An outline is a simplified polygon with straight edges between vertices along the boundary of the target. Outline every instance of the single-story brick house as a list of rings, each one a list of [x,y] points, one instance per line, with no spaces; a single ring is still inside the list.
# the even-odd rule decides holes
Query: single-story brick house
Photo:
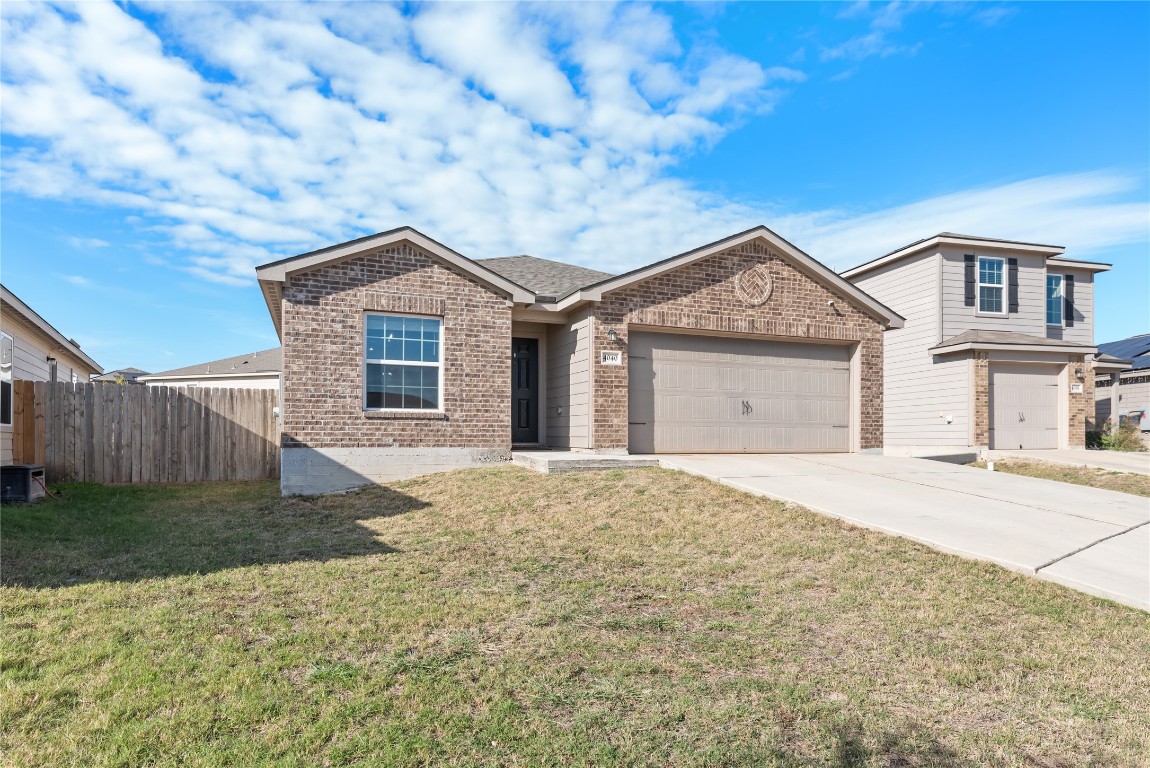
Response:
[[[901,326],[903,318],[763,226],[617,276],[529,256],[471,260],[418,232],[405,227],[257,267],[257,277],[283,346],[281,489],[286,493],[316,493],[507,459],[514,446],[620,453],[713,452],[881,451],[883,436],[883,331]]]

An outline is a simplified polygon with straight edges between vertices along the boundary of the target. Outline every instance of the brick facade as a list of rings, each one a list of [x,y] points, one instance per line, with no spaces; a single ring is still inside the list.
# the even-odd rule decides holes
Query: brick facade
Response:
[[[757,240],[607,294],[593,312],[593,360],[598,360],[601,350],[625,350],[630,326],[673,328],[793,338],[797,341],[824,340],[859,345],[861,372],[860,439],[862,449],[883,447],[883,323],[856,309],[845,297],[833,292],[792,266],[783,256],[772,253],[765,241]],[[628,446],[628,373],[626,366],[595,366],[593,381],[593,446],[600,450],[623,450]],[[758,307],[741,300],[736,289],[737,276],[754,263],[766,266],[773,285],[770,298]],[[620,339],[613,344],[606,334],[613,327]]]
[[[985,352],[973,352],[973,387],[974,426],[973,445],[981,447],[989,446],[989,429],[990,413],[989,390],[989,354]]]
[[[510,379],[511,309],[508,301],[486,287],[443,266],[439,261],[409,243],[400,243],[377,252],[321,267],[285,280],[283,308],[283,403],[282,426],[284,447],[345,448],[485,448],[510,449],[511,407]],[[363,404],[364,312],[375,311],[443,317],[442,414],[364,412]]]
[[[1095,390],[1093,365],[1086,362],[1084,355],[1075,355],[1070,357],[1069,368],[1069,382],[1083,384],[1083,393],[1069,393],[1069,447],[1085,447],[1085,432],[1094,429]],[[1080,380],[1074,374],[1075,369],[1083,372],[1084,379]]]

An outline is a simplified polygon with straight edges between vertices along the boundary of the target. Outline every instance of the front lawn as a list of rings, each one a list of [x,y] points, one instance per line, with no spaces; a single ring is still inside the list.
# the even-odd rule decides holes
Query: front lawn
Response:
[[[995,470],[1015,474],[1116,491],[1141,496],[1150,497],[1150,476],[1128,472],[1120,472],[1090,467],[1077,467],[1047,462],[1011,458],[1003,460],[995,460]],[[983,469],[987,466],[985,461],[980,460],[969,465]]]
[[[280,499],[272,483],[145,487],[62,486],[62,500],[3,509],[2,555],[3,603],[0,751],[6,764],[37,766],[587,765],[1102,766],[1143,764],[1150,751],[1150,615],[985,564],[966,560],[678,473],[658,470],[543,476],[519,468],[503,467],[443,474],[340,496]]]

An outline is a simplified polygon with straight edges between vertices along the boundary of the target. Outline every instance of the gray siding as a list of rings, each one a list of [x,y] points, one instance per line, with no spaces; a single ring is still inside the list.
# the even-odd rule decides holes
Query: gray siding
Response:
[[[546,430],[548,447],[556,448],[590,448],[591,388],[590,319],[585,312],[575,316],[569,326],[551,326],[548,332]]]
[[[1056,338],[1076,343],[1094,344],[1093,326],[1094,306],[1093,296],[1094,292],[1093,273],[1089,271],[1065,269],[1053,266],[1049,270],[1050,274],[1073,275],[1075,283],[1074,296],[1075,323],[1073,327],[1063,328],[1048,326],[1046,335],[1050,338]]]
[[[969,364],[964,360],[937,362],[927,350],[941,340],[938,303],[941,259],[938,253],[924,253],[857,278],[852,282],[906,318],[905,328],[885,331],[884,338],[884,444],[888,446],[965,446],[970,444],[969,401]]]
[[[942,312],[943,316],[942,339],[950,338],[969,330],[1006,331],[1046,337],[1045,312],[1045,257],[1040,255],[1010,254],[1000,251],[979,251],[975,249],[946,248],[941,250],[943,257]],[[985,315],[977,312],[977,296],[975,307],[965,306],[964,264],[963,255],[971,252],[978,256],[1000,256],[1006,258],[1014,257],[1018,259],[1019,286],[1019,312],[1002,315]],[[1004,305],[1008,294],[1004,290]]]
[[[47,381],[49,377],[49,367],[47,362],[48,352],[33,340],[21,335],[21,330],[5,328],[4,331],[13,337],[13,378],[18,380]],[[57,363],[57,381],[71,381],[73,369],[60,353],[56,353]],[[80,374],[80,381],[88,381],[87,374]]]

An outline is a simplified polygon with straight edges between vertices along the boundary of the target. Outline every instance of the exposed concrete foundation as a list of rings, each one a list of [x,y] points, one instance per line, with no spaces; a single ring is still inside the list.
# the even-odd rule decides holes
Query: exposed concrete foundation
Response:
[[[616,453],[608,453],[548,451],[515,451],[512,456],[513,463],[547,474],[588,471],[656,467],[660,464],[658,457],[642,457]]]
[[[511,459],[510,451],[505,448],[330,448],[290,447],[282,449],[281,468],[281,492],[285,495],[312,495],[346,490],[367,485],[401,480],[421,475],[463,468],[502,463]]]

